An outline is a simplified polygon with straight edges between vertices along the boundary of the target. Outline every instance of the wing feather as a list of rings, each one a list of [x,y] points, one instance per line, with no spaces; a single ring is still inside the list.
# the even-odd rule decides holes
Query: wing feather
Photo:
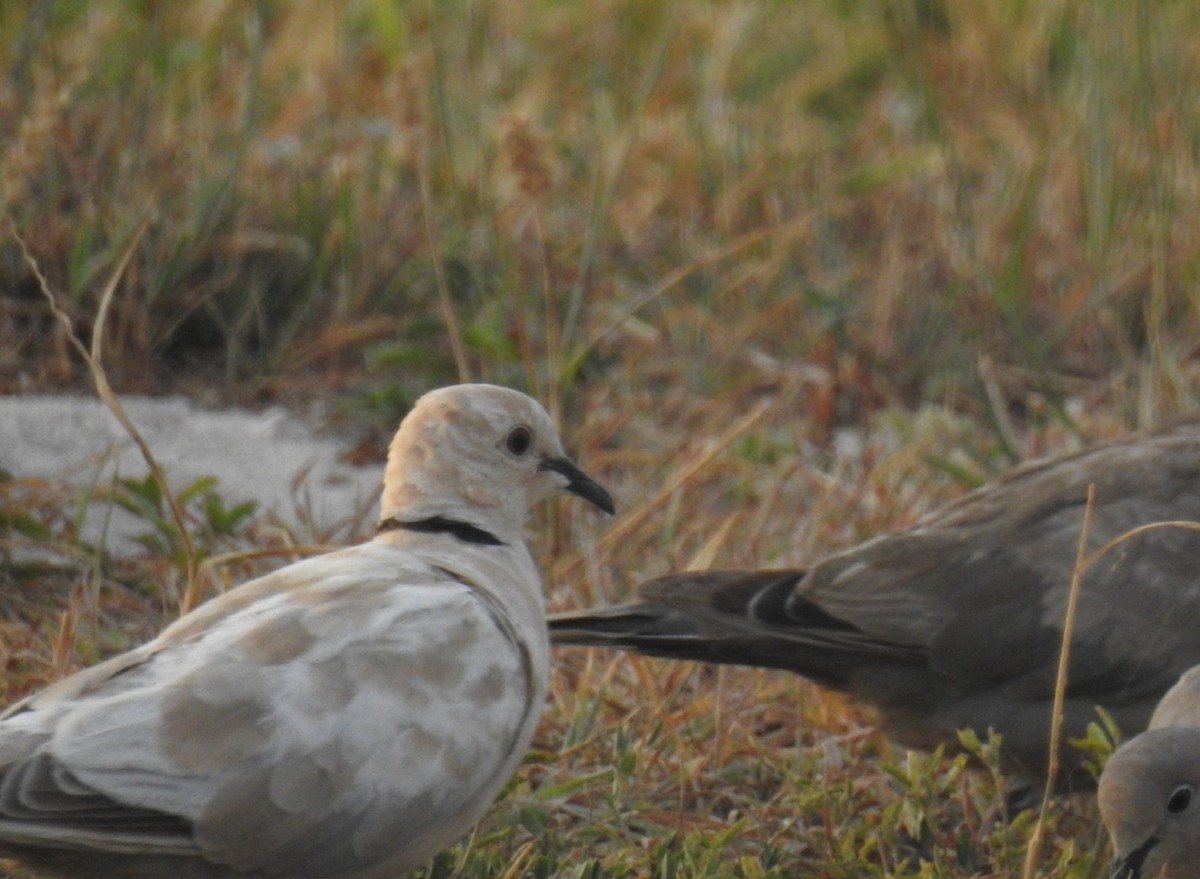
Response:
[[[197,855],[243,869],[292,866],[299,876],[320,862],[368,864],[393,849],[398,828],[438,834],[429,824],[479,795],[491,797],[519,759],[513,731],[530,728],[535,687],[521,649],[480,592],[429,565],[397,564],[407,554],[374,549],[351,578],[322,578],[323,565],[299,565],[254,603],[240,605],[213,628],[166,633],[137,665],[138,674],[119,679],[129,664],[115,664],[110,686],[94,676],[83,686],[63,685],[58,698],[30,702],[0,735],[0,755],[9,736],[24,743],[0,770],[0,834],[10,841],[107,850]],[[344,557],[332,569],[345,570]]]

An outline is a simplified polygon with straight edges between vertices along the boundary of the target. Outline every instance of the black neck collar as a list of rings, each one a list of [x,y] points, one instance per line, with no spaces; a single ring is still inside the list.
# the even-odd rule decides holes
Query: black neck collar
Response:
[[[449,534],[467,543],[495,546],[505,545],[502,541],[489,532],[468,523],[439,516],[412,521],[404,521],[391,517],[382,521],[377,528],[378,533],[401,529],[426,533],[442,533]]]

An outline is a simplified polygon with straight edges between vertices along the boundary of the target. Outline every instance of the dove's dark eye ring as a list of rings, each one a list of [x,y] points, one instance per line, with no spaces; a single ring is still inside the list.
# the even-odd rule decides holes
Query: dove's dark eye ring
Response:
[[[522,426],[513,429],[507,436],[505,440],[505,447],[509,452],[518,457],[524,456],[528,452],[532,445],[533,439],[532,431],[526,427]]]
[[[1193,790],[1191,785],[1185,784],[1180,784],[1170,794],[1167,804],[1167,811],[1173,814],[1177,814],[1187,809],[1191,801]]]

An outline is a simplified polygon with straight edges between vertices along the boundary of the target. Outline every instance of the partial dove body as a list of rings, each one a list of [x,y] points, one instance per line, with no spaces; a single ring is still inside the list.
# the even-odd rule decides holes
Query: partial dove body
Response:
[[[1020,468],[929,515],[913,526],[828,557],[807,570],[715,571],[676,574],[644,583],[634,604],[551,616],[551,643],[614,646],[657,656],[790,670],[876,706],[886,732],[907,746],[956,746],[959,729],[1001,733],[1007,769],[1024,776],[1045,776],[1052,703],[1067,600],[1089,484],[1096,490],[1087,544],[1089,553],[1134,527],[1165,520],[1200,520],[1200,431],[1191,425]],[[1084,735],[1098,705],[1107,708],[1126,732],[1144,729],[1157,702],[1184,670],[1200,661],[1200,531],[1159,527],[1140,533],[1093,561],[1082,577],[1064,711],[1064,739]],[[1085,786],[1084,755],[1069,746],[1062,752],[1064,778]]]
[[[1154,729],[1162,727],[1200,727],[1200,666],[1195,666],[1183,673],[1175,684],[1170,688],[1157,705],[1149,722],[1148,729]]]
[[[1183,675],[1161,700],[1151,719],[1149,730],[1127,741],[1110,758],[1100,778],[1098,792],[1100,810],[1114,844],[1116,856],[1112,879],[1134,879],[1163,876],[1169,879],[1200,879],[1200,734],[1200,667],[1194,667]]]
[[[365,544],[302,561],[234,589],[183,617],[152,642],[59,682],[9,709],[0,722],[0,853],[66,877],[383,877],[416,868],[470,829],[509,778],[528,746],[546,693],[548,653],[540,579],[521,532],[531,506],[555,490],[565,488],[612,512],[609,495],[566,458],[549,418],[538,404],[516,391],[484,385],[461,385],[427,394],[402,424],[389,452],[379,536]]]

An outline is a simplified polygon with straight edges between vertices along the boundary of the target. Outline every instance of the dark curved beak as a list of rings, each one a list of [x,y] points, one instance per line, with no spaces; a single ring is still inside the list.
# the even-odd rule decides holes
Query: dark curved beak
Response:
[[[1145,861],[1150,851],[1159,841],[1157,837],[1152,837],[1140,846],[1127,854],[1113,865],[1110,875],[1110,879],[1140,879]]]
[[[567,457],[544,458],[539,465],[539,470],[549,470],[560,474],[568,480],[567,490],[586,500],[610,515],[615,513],[615,505],[608,491],[585,473]]]

